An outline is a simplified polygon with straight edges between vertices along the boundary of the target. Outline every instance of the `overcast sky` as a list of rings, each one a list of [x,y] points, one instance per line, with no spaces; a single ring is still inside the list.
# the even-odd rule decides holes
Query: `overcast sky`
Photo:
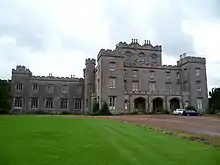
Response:
[[[220,2],[217,0],[74,0],[0,0],[0,78],[11,78],[11,69],[16,67],[16,65],[24,65],[30,69],[34,75],[47,75],[51,73],[55,76],[69,76],[73,74],[82,78],[85,58],[96,58],[98,51],[102,48],[109,49],[114,49],[115,45],[120,41],[130,42],[132,38],[139,39],[141,45],[145,39],[150,40],[153,45],[163,45],[163,64],[171,64],[175,65],[180,55],[185,52],[189,55],[207,57],[207,72],[209,89],[216,86],[220,86],[220,55]]]

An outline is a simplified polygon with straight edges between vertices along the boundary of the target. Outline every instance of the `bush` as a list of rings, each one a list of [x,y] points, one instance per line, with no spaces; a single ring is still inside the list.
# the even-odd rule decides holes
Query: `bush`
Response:
[[[94,116],[105,116],[112,115],[110,111],[109,112],[109,108],[108,105],[105,101],[100,111],[99,109],[98,111],[93,113],[93,114],[90,115]]]
[[[70,115],[72,113],[68,111],[64,111],[59,114],[66,115]]]
[[[92,109],[93,107],[93,113],[95,113],[99,112],[99,103],[98,102],[94,102],[93,105]]]
[[[196,112],[196,108],[193,106],[190,105],[185,108],[187,110],[195,110]]]

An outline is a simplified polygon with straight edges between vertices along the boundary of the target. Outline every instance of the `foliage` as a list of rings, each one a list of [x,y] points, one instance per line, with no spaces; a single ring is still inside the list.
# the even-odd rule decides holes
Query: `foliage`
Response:
[[[94,116],[105,116],[112,115],[110,111],[109,112],[109,108],[107,102],[104,102],[103,106],[102,106],[101,110],[97,110],[99,111],[93,113],[93,114],[90,115]]]
[[[196,108],[194,106],[190,105],[188,106],[184,109],[189,110],[195,110],[196,112]]]
[[[0,114],[8,114],[11,108],[12,103],[11,88],[11,81],[9,80],[1,80],[0,78]]]
[[[99,103],[95,101],[93,104],[93,108],[92,106],[93,110],[93,113],[97,113],[99,110]]]
[[[220,112],[220,88],[213,88],[209,93],[210,98],[209,99],[209,108],[207,112],[208,113],[214,114]]]

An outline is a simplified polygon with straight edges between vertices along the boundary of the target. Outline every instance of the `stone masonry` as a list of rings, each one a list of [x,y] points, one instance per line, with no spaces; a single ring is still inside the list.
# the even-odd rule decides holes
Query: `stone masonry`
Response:
[[[105,102],[107,102],[112,113],[118,113],[138,111],[144,113],[152,113],[170,111],[190,105],[194,106],[199,110],[203,111],[207,109],[208,105],[207,77],[206,74],[206,62],[205,58],[195,57],[190,57],[185,54],[181,55],[176,65],[162,65],[162,46],[153,46],[149,40],[146,40],[144,44],[140,45],[137,39],[132,39],[132,43],[119,42],[114,50],[105,49],[101,49],[97,56],[97,65],[95,59],[86,59],[84,73],[84,78],[66,77],[55,77],[50,74],[47,76],[33,76],[31,71],[24,66],[18,66],[12,70],[12,92],[14,99],[12,112],[29,113],[34,113],[38,111],[53,113],[59,113],[66,111],[77,113],[88,113],[92,112],[91,106],[96,99],[100,106]]]

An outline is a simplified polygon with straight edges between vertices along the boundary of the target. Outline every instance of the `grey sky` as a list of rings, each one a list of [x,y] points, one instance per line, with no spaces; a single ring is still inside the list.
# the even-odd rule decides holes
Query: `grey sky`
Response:
[[[180,54],[184,52],[190,55],[207,57],[207,71],[209,88],[216,86],[220,86],[220,74],[214,73],[220,69],[220,48],[218,43],[220,43],[220,3],[216,0],[153,0],[96,0],[92,1],[86,0],[75,1],[71,0],[46,0],[0,0],[0,78],[10,78],[11,74],[11,69],[18,65],[26,65],[35,75],[47,75],[52,72],[55,76],[69,76],[72,74],[82,77],[82,70],[84,66],[84,59],[88,57],[95,58],[98,52],[101,48],[109,48],[113,49],[117,42],[122,41],[130,42],[131,38],[138,38],[142,44],[145,39],[151,40],[154,45],[161,44],[163,47],[163,64],[176,64]]]

